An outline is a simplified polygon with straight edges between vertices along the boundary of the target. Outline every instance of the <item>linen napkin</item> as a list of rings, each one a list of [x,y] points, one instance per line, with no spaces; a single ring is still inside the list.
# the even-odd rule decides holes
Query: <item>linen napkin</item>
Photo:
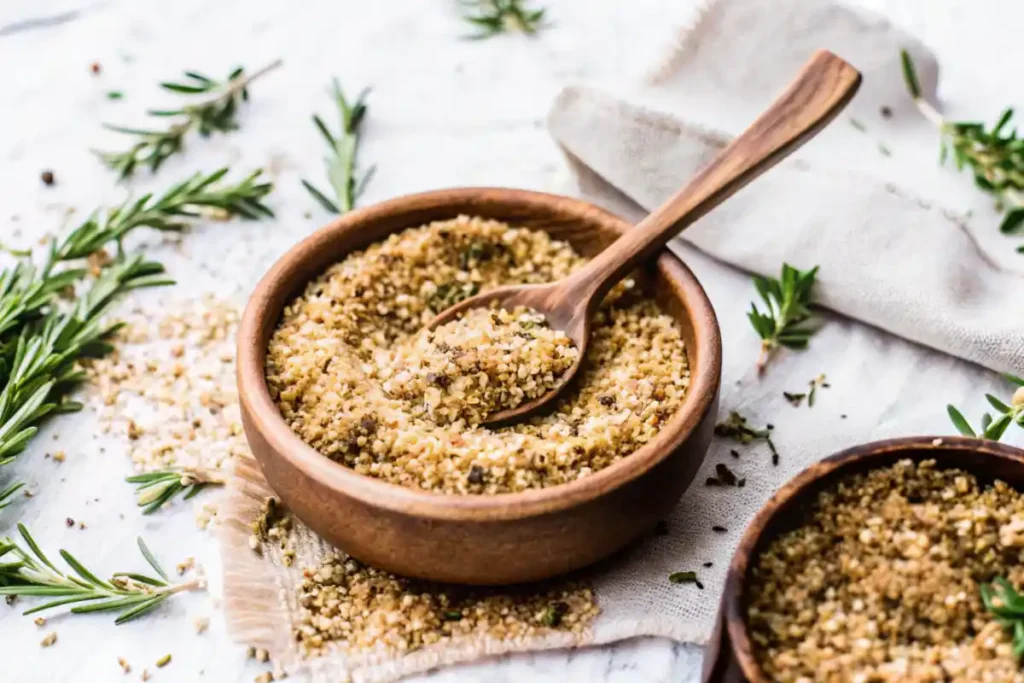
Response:
[[[432,668],[507,652],[606,643],[640,635],[658,635],[701,644],[711,632],[724,572],[744,526],[776,488],[808,465],[846,446],[889,435],[950,431],[943,405],[975,400],[986,392],[1006,393],[997,375],[974,364],[1020,374],[1024,363],[1024,277],[996,265],[979,247],[959,217],[875,171],[884,160],[861,128],[840,120],[792,159],[769,172],[691,228],[671,246],[697,275],[713,301],[723,330],[724,364],[721,410],[740,410],[757,428],[771,421],[781,459],[774,466],[766,449],[715,439],[701,473],[667,522],[668,534],[644,540],[586,573],[602,611],[588,632],[577,638],[560,632],[516,641],[477,638],[439,643],[405,655],[347,650],[342,643],[316,659],[303,659],[291,634],[298,614],[295,597],[304,566],[316,565],[329,548],[307,529],[300,528],[297,560],[288,568],[272,551],[262,559],[248,548],[249,526],[269,490],[254,462],[241,463],[221,512],[227,623],[239,640],[264,648],[295,678],[312,681],[388,681]],[[665,199],[772,100],[816,48],[828,47],[864,72],[864,84],[848,115],[878,121],[881,106],[890,107],[895,121],[911,117],[900,77],[898,50],[904,46],[914,54],[927,95],[934,95],[938,72],[934,57],[917,42],[880,18],[836,4],[790,0],[767,3],[722,0],[706,5],[647,85],[630,94],[631,100],[665,108],[686,121],[585,88],[567,88],[555,101],[548,124],[573,169],[580,193],[635,220]],[[780,352],[762,379],[753,368],[759,345],[744,316],[755,292],[745,271],[776,275],[783,260],[801,268],[820,265],[819,301],[847,317],[830,316],[805,353]],[[781,393],[802,391],[821,373],[827,373],[829,388],[819,388],[816,406],[793,408]],[[703,486],[705,479],[723,461],[748,481],[744,488]],[[670,584],[669,572],[696,570],[704,586]],[[934,145],[934,136],[920,130],[921,145]],[[921,156],[934,165],[933,147]]]

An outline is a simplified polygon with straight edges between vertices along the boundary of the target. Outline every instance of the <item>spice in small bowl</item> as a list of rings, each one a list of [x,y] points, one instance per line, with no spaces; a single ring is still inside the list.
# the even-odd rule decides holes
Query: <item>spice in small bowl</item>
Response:
[[[1012,629],[1024,632],[1024,600],[1015,594],[1024,581],[1024,495],[1001,480],[986,485],[966,470],[939,467],[934,460],[909,460],[845,476],[818,493],[812,504],[803,509],[798,526],[775,537],[750,563],[746,621],[757,663],[768,680],[785,682],[838,681],[1023,681],[1018,651],[1024,642]]]
[[[680,408],[690,383],[687,356],[680,326],[638,283],[629,278],[612,291],[592,321],[591,340],[579,374],[546,414],[502,428],[479,425],[484,416],[545,394],[575,362],[579,352],[568,337],[531,310],[476,309],[429,332],[421,329],[441,311],[470,296],[501,285],[539,283],[562,279],[587,262],[571,245],[542,231],[515,227],[503,222],[463,216],[407,229],[349,255],[308,284],[304,293],[287,306],[268,344],[266,379],[271,395],[291,429],[323,455],[365,475],[413,488],[450,494],[496,494],[548,487],[584,478],[631,454],[659,434],[661,426]]]

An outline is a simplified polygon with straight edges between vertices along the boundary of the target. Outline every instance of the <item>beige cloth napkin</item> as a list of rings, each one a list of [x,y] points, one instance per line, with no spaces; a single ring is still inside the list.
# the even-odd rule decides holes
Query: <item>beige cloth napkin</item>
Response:
[[[588,573],[602,611],[588,634],[576,641],[562,633],[514,643],[482,639],[440,644],[401,657],[338,650],[314,660],[302,660],[291,636],[302,566],[313,564],[327,551],[323,542],[305,529],[294,567],[254,556],[248,546],[249,526],[268,490],[255,465],[242,464],[222,510],[227,623],[239,640],[265,648],[298,679],[327,683],[346,680],[387,681],[434,667],[505,652],[610,642],[638,635],[661,635],[681,641],[704,642],[712,626],[725,568],[746,523],[775,489],[810,463],[841,448],[881,436],[927,432],[950,433],[943,407],[1006,389],[992,373],[957,358],[1020,374],[1024,365],[1024,278],[992,264],[955,216],[871,172],[882,162],[873,138],[840,120],[793,159],[783,163],[687,231],[685,239],[673,247],[699,276],[718,312],[724,340],[723,410],[741,410],[756,426],[772,421],[782,460],[774,467],[764,447],[742,447],[739,459],[729,455],[735,444],[716,439],[700,475],[668,521],[669,535],[646,539]],[[769,103],[816,48],[828,46],[864,72],[864,85],[849,114],[877,123],[881,104],[893,108],[893,121],[911,120],[897,62],[900,46],[914,53],[926,91],[933,94],[938,74],[934,58],[919,43],[877,17],[826,2],[721,0],[707,6],[655,74],[654,82],[631,97],[686,117],[687,122],[583,88],[568,88],[555,100],[549,127],[575,169],[581,193],[636,220],[667,197],[720,148],[730,132],[738,131]],[[776,274],[783,260],[803,268],[820,265],[821,301],[850,319],[830,318],[805,353],[781,353],[763,380],[752,369],[759,344],[744,317],[754,292],[745,271]],[[792,408],[781,391],[805,391],[808,380],[826,371],[832,388],[820,390],[815,408]],[[720,461],[748,479],[745,488],[705,487],[702,482]],[[669,572],[696,569],[705,588],[668,583]],[[922,144],[935,145],[934,132],[918,131]],[[949,354],[936,353],[890,335],[897,335]],[[921,156],[934,166],[934,148]]]

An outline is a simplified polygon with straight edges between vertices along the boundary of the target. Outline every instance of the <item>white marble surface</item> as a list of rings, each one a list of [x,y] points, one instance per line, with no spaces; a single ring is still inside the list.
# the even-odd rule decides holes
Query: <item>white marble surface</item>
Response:
[[[661,55],[694,3],[665,0],[550,0],[552,27],[533,40],[515,36],[480,42],[458,41],[465,28],[448,0],[373,2],[178,1],[157,3],[126,0],[8,0],[0,10],[0,160],[0,239],[25,245],[63,226],[69,207],[82,214],[124,195],[86,150],[115,144],[115,137],[100,130],[100,122],[140,123],[142,110],[168,100],[153,86],[187,68],[221,74],[239,63],[253,68],[282,56],[285,67],[254,86],[241,133],[190,143],[188,150],[151,180],[144,172],[131,190],[161,189],[189,172],[230,163],[239,172],[259,166],[271,168],[279,186],[270,199],[279,219],[262,224],[218,224],[197,228],[180,252],[143,237],[179,280],[174,297],[218,290],[242,301],[252,283],[281,252],[324,220],[297,183],[300,176],[320,178],[320,143],[308,121],[310,111],[330,111],[323,87],[334,73],[353,91],[373,85],[363,158],[379,167],[364,203],[412,191],[455,185],[492,184],[552,190],[564,187],[565,168],[542,123],[552,97],[564,83],[585,82],[613,91],[627,91]],[[212,536],[195,528],[190,504],[179,505],[160,515],[141,518],[122,479],[130,468],[115,446],[101,453],[93,418],[87,413],[51,422],[17,464],[0,470],[0,486],[13,476],[28,481],[37,495],[0,513],[0,534],[24,520],[46,547],[67,547],[102,571],[137,567],[133,538],[142,532],[170,565],[194,554],[212,577],[210,595],[188,595],[141,622],[115,629],[109,616],[58,617],[49,622],[60,638],[52,649],[39,648],[42,632],[17,610],[0,605],[0,638],[4,681],[124,681],[116,657],[127,657],[137,673],[169,651],[175,659],[152,680],[248,682],[262,669],[244,660],[244,648],[227,640],[217,604],[219,563]],[[940,55],[944,70],[942,92],[954,111],[991,114],[1003,104],[1014,72],[986,64],[1019,64],[1024,54],[1012,30],[1024,20],[1021,3],[953,1],[865,1],[913,30]],[[700,670],[700,649],[646,638],[599,649],[514,656],[433,674],[432,681],[693,681]],[[744,280],[716,263],[695,257],[695,271],[713,273],[723,282]],[[196,637],[190,622],[193,616],[212,616],[211,631]],[[57,186],[43,189],[37,174],[46,167],[56,172]],[[717,306],[729,302],[723,285],[709,290]],[[41,456],[60,447],[68,460],[59,465]],[[970,388],[960,387],[940,402],[964,400]],[[88,523],[85,531],[65,527],[67,516]],[[107,90],[122,90],[126,97],[117,103],[105,99]],[[88,72],[93,60],[104,66],[99,78]]]

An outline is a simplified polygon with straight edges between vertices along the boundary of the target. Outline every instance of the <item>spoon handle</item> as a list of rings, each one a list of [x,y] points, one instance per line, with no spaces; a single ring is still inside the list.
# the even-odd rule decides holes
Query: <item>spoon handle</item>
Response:
[[[826,50],[819,50],[813,55],[790,85],[758,119],[726,147],[684,187],[662,206],[604,250],[573,277],[573,284],[580,301],[589,300],[593,306],[597,306],[608,290],[646,259],[664,247],[670,239],[764,172],[779,162],[815,135],[830,122],[855,94],[861,81],[861,74],[844,60]]]

